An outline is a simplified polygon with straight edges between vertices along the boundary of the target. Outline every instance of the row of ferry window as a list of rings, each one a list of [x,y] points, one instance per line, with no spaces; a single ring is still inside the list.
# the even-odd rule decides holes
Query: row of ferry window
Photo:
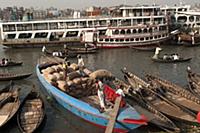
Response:
[[[108,38],[104,39],[100,38],[99,41],[102,42],[126,42],[141,41],[145,41],[149,40],[158,39],[164,37],[168,36],[166,35],[168,34],[165,34],[161,35],[155,36],[140,38],[132,38],[120,39],[116,39]]]
[[[158,28],[156,27],[155,26],[154,31],[152,28],[146,29],[147,28],[143,29],[134,29],[120,30],[113,30],[112,33],[117,35],[118,34],[130,34],[134,33],[132,34],[137,33],[147,33],[155,31],[158,31]],[[161,27],[160,26],[159,31],[164,31],[168,28],[164,27]]]
[[[36,33],[34,36],[34,38],[47,38],[48,34],[47,32],[43,32],[41,33]],[[78,35],[78,31],[68,31],[65,36],[66,37],[77,37]],[[33,33],[20,33],[18,37],[20,39],[21,38],[25,38],[23,39],[27,38],[31,38],[32,34]],[[57,37],[61,38],[63,36],[64,32],[59,32],[55,33],[57,32],[52,32],[50,36],[50,38],[53,37]],[[16,36],[16,34],[8,34],[7,37],[7,39],[14,39]]]

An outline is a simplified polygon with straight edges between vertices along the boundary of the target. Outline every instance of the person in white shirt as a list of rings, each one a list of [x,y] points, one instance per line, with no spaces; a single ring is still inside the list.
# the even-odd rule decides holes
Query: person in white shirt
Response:
[[[46,47],[44,45],[42,48],[42,52],[44,53],[46,51]]]
[[[96,83],[96,86],[98,90],[97,91],[98,96],[100,103],[100,105],[101,109],[105,110],[105,101],[104,90],[104,86],[102,82],[100,82],[102,81],[98,79]]]
[[[84,67],[84,63],[83,58],[79,55],[77,56],[78,60],[78,66],[80,67]]]
[[[179,58],[180,57],[176,54],[174,54],[173,57],[174,60],[178,60]]]
[[[118,95],[125,97],[125,95],[122,89],[122,85],[121,85],[119,86],[118,87],[118,88],[116,92],[116,94],[120,94]]]
[[[5,59],[5,65],[8,65],[8,59]]]
[[[77,56],[78,60],[78,62],[79,72],[82,74],[80,75],[84,75],[83,70],[85,64],[84,63],[83,58],[79,55]]]

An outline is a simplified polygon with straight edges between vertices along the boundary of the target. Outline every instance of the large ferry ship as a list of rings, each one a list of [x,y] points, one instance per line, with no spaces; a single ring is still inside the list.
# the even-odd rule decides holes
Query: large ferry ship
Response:
[[[168,21],[166,17],[162,12],[160,6],[154,6],[139,6],[131,7],[123,6],[115,9],[116,13],[112,13],[110,16],[86,17],[55,20],[31,21],[9,22],[4,22],[0,23],[0,36],[1,42],[4,46],[13,47],[36,47],[44,45],[51,46],[68,43],[76,42],[80,42],[81,37],[85,31],[97,31],[98,35],[97,40],[97,45],[100,47],[123,47],[141,45],[149,45],[158,44],[164,42],[169,37],[168,30]]]

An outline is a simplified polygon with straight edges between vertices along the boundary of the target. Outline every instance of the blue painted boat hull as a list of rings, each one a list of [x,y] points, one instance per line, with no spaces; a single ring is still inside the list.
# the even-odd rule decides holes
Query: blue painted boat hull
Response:
[[[75,98],[63,92],[57,88],[53,86],[48,82],[45,79],[42,75],[39,69],[38,65],[37,64],[36,70],[38,78],[41,83],[50,96],[54,98],[56,101],[57,102],[66,109],[68,110],[79,117],[80,117],[86,121],[94,125],[102,128],[106,128],[107,125],[109,120],[109,116],[105,113],[100,113],[99,110],[82,101]],[[133,108],[129,106],[128,107],[124,109],[120,109],[118,117],[114,127],[114,132],[127,132],[127,131],[135,129],[139,127],[144,124],[140,124],[136,123],[136,124],[131,123],[127,123],[123,122],[123,119],[129,119],[140,120],[142,119],[140,114]]]

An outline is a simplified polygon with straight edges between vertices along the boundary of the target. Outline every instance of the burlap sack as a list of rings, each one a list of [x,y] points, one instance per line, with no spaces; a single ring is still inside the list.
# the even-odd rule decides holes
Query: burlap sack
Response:
[[[52,85],[56,87],[58,87],[58,83],[56,81],[52,81],[48,79],[45,80],[50,83]]]
[[[89,80],[91,79],[88,77],[83,77],[81,78],[82,82],[83,83],[87,83],[88,79]]]
[[[69,66],[74,70],[78,70],[78,65],[74,63],[73,63]]]
[[[107,78],[112,77],[112,73],[111,72],[104,69],[101,69],[97,70],[93,72],[88,76],[93,79],[102,78]]]
[[[83,89],[85,90],[90,89],[88,88],[86,83],[83,83],[82,86]]]
[[[67,81],[68,86],[72,86],[75,85],[73,81],[72,80],[68,80],[70,81]]]
[[[47,78],[51,81],[55,81],[56,82],[57,81],[57,77],[55,75],[49,74],[48,73]]]
[[[75,71],[73,68],[69,67],[68,66],[67,72],[70,73]]]
[[[62,71],[59,72],[60,75],[64,76],[64,72]]]
[[[89,76],[92,72],[93,71],[88,70],[90,69],[84,68],[83,71],[85,74]]]
[[[78,85],[82,84],[82,79],[80,78],[74,78],[73,80],[74,84]]]
[[[50,66],[55,69],[56,73],[57,72],[63,71],[63,69],[61,65],[53,65],[55,66]]]
[[[53,73],[53,75],[55,75],[58,81],[59,80],[63,80],[64,79],[64,75],[59,73]]]
[[[72,79],[77,78],[81,77],[80,73],[75,71],[74,72],[68,73],[67,77],[68,77],[69,80],[74,80]]]
[[[63,80],[59,80],[57,81],[58,85],[58,88],[65,92],[66,92],[67,89],[69,89],[67,82]]]
[[[45,71],[45,73],[53,74],[53,73],[57,71],[53,68],[52,67],[48,67]]]

